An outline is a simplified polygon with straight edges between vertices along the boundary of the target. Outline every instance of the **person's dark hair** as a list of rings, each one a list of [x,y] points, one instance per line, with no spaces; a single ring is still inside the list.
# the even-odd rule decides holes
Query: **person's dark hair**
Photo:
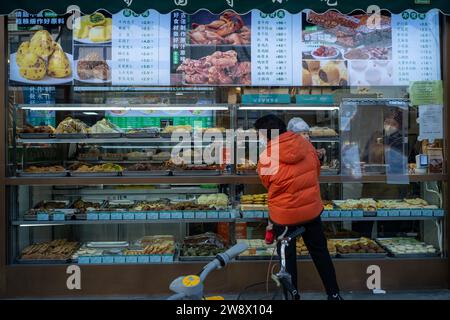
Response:
[[[285,122],[278,117],[272,114],[270,114],[260,118],[255,122],[254,126],[256,130],[267,129],[267,139],[271,141],[271,130],[275,130],[275,129],[279,130],[279,135],[283,134],[283,133],[287,132],[287,128]]]

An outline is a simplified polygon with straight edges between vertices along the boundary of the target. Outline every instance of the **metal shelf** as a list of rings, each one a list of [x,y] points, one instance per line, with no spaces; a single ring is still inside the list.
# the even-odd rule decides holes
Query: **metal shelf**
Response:
[[[171,138],[129,138],[123,137],[121,138],[96,138],[74,139],[60,139],[56,138],[38,139],[27,139],[17,138],[17,143],[30,144],[67,144],[71,143],[86,144],[107,144],[109,143],[114,144],[127,143],[131,144],[140,143],[175,143],[179,144],[182,143],[191,144],[196,140],[192,139],[189,141],[172,141]],[[201,141],[204,143],[213,143],[210,141]]]
[[[226,184],[260,184],[260,178],[256,175],[247,175],[226,174],[218,176],[147,176],[131,177],[127,176],[105,177],[45,177],[45,176],[33,178],[23,177],[9,177],[4,179],[5,185],[100,185],[104,184],[108,185],[119,184],[152,184],[161,183],[170,184],[174,183],[187,184],[203,184],[207,183]],[[386,175],[354,177],[337,175],[324,175],[319,178],[320,183],[386,183]],[[424,175],[409,175],[410,182],[439,181],[446,181],[449,177],[444,174],[428,174]]]
[[[353,221],[357,222],[366,221],[416,221],[437,220],[441,220],[445,217],[425,216],[408,216],[406,217],[351,217],[329,218],[320,218],[324,222],[344,222],[349,221],[349,222]],[[247,219],[243,218],[234,220],[237,222],[260,222],[268,218],[249,218]]]
[[[187,223],[207,223],[230,222],[234,222],[236,219],[228,219],[166,219],[144,220],[77,220],[55,221],[24,221],[26,220],[13,221],[10,223],[14,226],[27,227],[36,227],[55,226],[78,225],[103,225],[126,224],[164,224]]]

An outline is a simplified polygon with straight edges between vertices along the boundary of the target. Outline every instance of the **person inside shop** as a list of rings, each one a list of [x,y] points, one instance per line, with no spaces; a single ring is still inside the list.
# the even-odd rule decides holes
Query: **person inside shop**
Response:
[[[301,226],[306,229],[302,236],[326,290],[329,300],[342,300],[336,278],[336,273],[327,246],[327,241],[320,216],[323,210],[323,204],[321,199],[319,183],[320,165],[316,152],[312,144],[292,131],[288,131],[285,123],[279,118],[274,115],[266,115],[256,121],[254,127],[258,130],[268,130],[260,133],[266,135],[267,147],[261,154],[258,164],[258,173],[263,184],[268,190],[269,219],[273,225],[273,232],[276,237],[282,234],[287,226],[289,234]],[[297,269],[296,246],[291,245],[286,248],[286,267],[292,278],[293,285],[297,288]],[[271,167],[271,162],[274,158],[278,158],[278,167],[268,174],[267,169]],[[278,157],[270,152],[278,147]],[[277,246],[278,255],[280,256],[280,242]],[[272,130],[279,133],[272,137]]]
[[[298,134],[304,138],[309,141],[311,141],[310,134],[310,126],[300,117],[293,117],[288,123],[287,130]],[[317,154],[322,164],[325,159],[326,151],[324,148],[319,148],[321,149],[316,149]]]

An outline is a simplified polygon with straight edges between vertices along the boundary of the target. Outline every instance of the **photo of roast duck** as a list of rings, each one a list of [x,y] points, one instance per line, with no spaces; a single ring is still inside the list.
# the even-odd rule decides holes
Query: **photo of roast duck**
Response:
[[[250,62],[238,62],[237,54],[233,49],[225,52],[217,51],[210,55],[201,58],[197,60],[193,59],[187,59],[177,68],[177,72],[182,72],[184,76],[184,82],[191,84],[239,84],[250,85],[251,81],[251,67]]]
[[[243,45],[249,44],[251,37],[251,31],[249,27],[245,25],[243,19],[237,14],[228,10],[222,14],[219,19],[207,24],[192,23],[189,33],[191,44],[199,44],[204,45],[213,44],[215,45],[220,44]]]

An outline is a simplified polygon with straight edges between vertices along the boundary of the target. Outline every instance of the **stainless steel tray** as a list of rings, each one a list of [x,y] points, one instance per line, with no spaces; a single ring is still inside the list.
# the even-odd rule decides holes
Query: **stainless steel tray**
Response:
[[[20,171],[17,171],[17,176],[24,177],[31,177],[35,178],[40,177],[65,177],[69,171],[55,172],[40,172],[32,173]]]
[[[221,175],[221,170],[172,170],[172,174],[175,176],[216,176]]]
[[[19,133],[18,136],[23,139],[47,139],[51,138],[52,134],[46,133]]]
[[[170,171],[168,170],[158,170],[140,171],[128,171],[126,170],[122,172],[123,177],[124,176],[166,176],[170,174]]]
[[[70,174],[73,177],[109,177],[114,176],[114,177],[119,175],[119,172],[81,172],[71,171]]]
[[[161,135],[158,133],[152,133],[141,132],[137,133],[127,133],[126,132],[125,137],[130,138],[149,138],[149,139],[153,138],[157,138]]]
[[[215,259],[215,256],[184,256],[180,255],[179,257],[179,261],[211,261]]]
[[[359,253],[343,254],[337,253],[337,255],[335,255],[339,258],[356,259],[371,259],[386,258],[387,256],[387,252],[383,253]]]
[[[118,132],[116,133],[90,133],[88,134],[89,138],[101,139],[105,139],[120,138],[122,135],[122,133]]]
[[[95,157],[79,157],[78,155],[77,160],[82,162],[85,161],[99,161],[99,156]]]
[[[116,242],[88,242],[86,245],[87,248],[125,248],[129,247],[130,244],[128,242],[124,241],[118,241]]]
[[[60,139],[85,139],[89,136],[88,135],[87,133],[72,133],[68,134],[55,134],[55,138]]]

